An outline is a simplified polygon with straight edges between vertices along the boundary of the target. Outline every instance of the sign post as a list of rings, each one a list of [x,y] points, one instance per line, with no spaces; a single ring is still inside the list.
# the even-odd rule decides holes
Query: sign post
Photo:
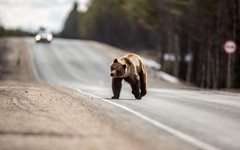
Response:
[[[228,90],[231,86],[231,79],[232,81],[231,76],[231,55],[232,57],[231,53],[232,54],[236,51],[237,47],[236,43],[234,41],[230,40],[228,41],[226,41],[224,45],[224,49],[225,51],[228,55],[227,71],[227,80],[226,85]]]

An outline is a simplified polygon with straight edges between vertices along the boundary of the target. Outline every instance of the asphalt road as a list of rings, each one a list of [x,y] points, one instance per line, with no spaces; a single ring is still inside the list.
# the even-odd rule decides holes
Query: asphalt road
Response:
[[[111,60],[104,54],[90,46],[85,41],[77,40],[72,40],[56,39],[50,44],[36,43],[30,38],[25,38],[28,48],[32,56],[35,75],[39,80],[53,84],[64,86],[86,94],[95,98],[97,100],[90,102],[102,105],[111,105],[115,108],[128,115],[132,115],[133,120],[128,123],[128,126],[135,126],[137,120],[141,120],[143,124],[141,128],[147,128],[149,132],[148,136],[155,138],[161,138],[162,134],[159,134],[158,130],[166,132],[179,139],[185,144],[187,143],[199,149],[209,149],[240,150],[240,94],[227,92],[199,90],[175,88],[168,88],[155,83],[149,83],[148,88],[148,94],[141,100],[135,100],[130,88],[128,84],[124,83],[119,100],[113,100],[109,99],[112,95],[111,88],[110,67]],[[117,115],[121,118],[121,114],[115,114]],[[154,127],[154,132],[150,130]]]

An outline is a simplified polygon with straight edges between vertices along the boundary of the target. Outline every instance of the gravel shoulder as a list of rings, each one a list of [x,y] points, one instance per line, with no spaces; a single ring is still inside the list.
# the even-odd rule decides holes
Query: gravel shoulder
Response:
[[[122,132],[113,128],[110,122],[106,120],[91,108],[84,105],[81,101],[86,100],[86,97],[78,93],[78,97],[69,96],[70,92],[74,96],[74,91],[69,90],[69,94],[62,92],[58,89],[49,85],[42,83],[29,83],[7,82],[7,84],[0,86],[1,99],[0,104],[0,113],[1,117],[0,128],[0,141],[1,149],[117,149],[141,149],[144,147],[136,141],[130,138]]]
[[[78,92],[68,89],[68,93],[61,87],[57,87],[36,81],[32,72],[29,56],[24,40],[20,38],[6,38],[0,40],[1,65],[0,70],[1,74],[0,83],[0,116],[1,120],[0,125],[0,149],[59,149],[66,149],[70,150],[75,149],[120,149],[118,150],[127,149],[145,149],[143,144],[137,140],[130,137],[127,133],[115,128],[111,122],[96,112],[92,106],[87,106],[81,102],[82,100],[91,99]],[[71,95],[79,95],[74,97]]]
[[[0,55],[1,53],[0,62],[0,80],[1,82],[6,81],[10,81],[10,80],[14,81],[25,82],[32,82],[36,81],[33,74],[31,67],[31,63],[30,61],[28,52],[24,40],[20,38],[5,38],[0,40]]]

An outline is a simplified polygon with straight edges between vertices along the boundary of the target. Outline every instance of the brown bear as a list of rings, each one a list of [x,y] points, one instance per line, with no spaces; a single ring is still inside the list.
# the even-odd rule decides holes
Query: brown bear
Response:
[[[132,89],[132,93],[135,97],[136,99],[140,99],[147,94],[147,75],[145,67],[139,56],[133,53],[130,53],[120,58],[119,59],[115,58],[110,67],[111,71],[110,77],[111,75],[112,79],[112,85],[113,95],[112,99],[119,99],[122,83],[121,83],[123,79],[130,84]]]

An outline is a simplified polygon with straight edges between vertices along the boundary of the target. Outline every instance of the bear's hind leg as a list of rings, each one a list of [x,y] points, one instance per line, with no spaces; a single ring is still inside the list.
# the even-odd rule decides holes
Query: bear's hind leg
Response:
[[[146,71],[144,74],[144,71],[142,71],[139,73],[140,79],[141,91],[141,95],[142,97],[146,95],[147,91],[147,82]]]
[[[121,84],[122,80],[121,78],[112,78],[112,87],[113,95],[112,99],[119,99],[121,88],[122,86],[122,82]]]
[[[140,88],[140,83],[139,76],[138,76],[133,80],[129,82],[130,81],[128,81],[131,86],[132,90],[132,94],[134,95],[136,99],[141,99]]]

